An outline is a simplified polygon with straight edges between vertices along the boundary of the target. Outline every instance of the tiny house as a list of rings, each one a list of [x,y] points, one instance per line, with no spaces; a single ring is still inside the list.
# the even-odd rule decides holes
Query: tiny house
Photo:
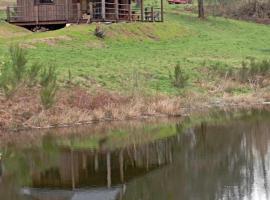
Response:
[[[45,25],[51,25],[73,23],[105,22],[132,21],[163,21],[163,0],[161,0],[159,6],[155,7],[144,7],[144,3],[143,0],[139,1],[136,6],[132,4],[132,0],[17,0],[16,5],[14,6],[7,7],[7,22],[22,26]]]

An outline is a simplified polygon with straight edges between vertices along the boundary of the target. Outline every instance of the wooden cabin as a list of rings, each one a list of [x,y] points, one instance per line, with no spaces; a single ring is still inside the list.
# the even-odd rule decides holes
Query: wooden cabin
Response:
[[[33,25],[52,25],[57,24],[78,23],[101,22],[136,21],[163,21],[163,0],[161,0],[160,5],[156,7],[144,7],[144,3],[143,0],[140,1],[140,5],[134,6],[133,5],[131,0],[17,0],[16,5],[14,6],[7,7],[7,22],[22,26]]]

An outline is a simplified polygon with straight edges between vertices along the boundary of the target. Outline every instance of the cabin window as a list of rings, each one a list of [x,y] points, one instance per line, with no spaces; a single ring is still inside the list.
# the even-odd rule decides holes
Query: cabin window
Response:
[[[53,4],[54,2],[54,0],[36,0],[36,4]]]

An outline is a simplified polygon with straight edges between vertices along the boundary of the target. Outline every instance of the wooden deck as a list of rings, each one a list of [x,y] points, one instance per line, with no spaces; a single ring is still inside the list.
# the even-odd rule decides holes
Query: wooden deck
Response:
[[[59,3],[47,4],[34,4],[33,1],[26,3],[28,0],[19,3],[22,0],[18,0],[19,5],[15,6],[11,6],[7,7],[7,22],[21,26],[46,25],[61,24],[74,23],[107,22],[120,22],[124,21],[131,22],[137,21],[148,22],[161,22],[164,20],[163,15],[163,0],[161,0],[160,7],[144,7],[143,0],[140,7],[132,8],[130,1],[124,0],[91,0],[95,2],[90,2],[85,9],[81,3],[67,3],[73,0],[54,0]]]

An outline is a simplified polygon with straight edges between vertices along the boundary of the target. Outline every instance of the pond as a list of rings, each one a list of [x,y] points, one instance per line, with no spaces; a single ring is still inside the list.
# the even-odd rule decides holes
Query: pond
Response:
[[[232,112],[213,112],[207,115],[198,115],[182,119],[151,120],[138,122],[123,122],[94,125],[69,129],[58,129],[35,132],[8,133],[11,135],[1,137],[0,148],[0,200],[182,200],[221,200],[225,199],[242,200],[266,200],[270,198],[270,112],[263,110],[255,110],[247,112],[238,111]]]

